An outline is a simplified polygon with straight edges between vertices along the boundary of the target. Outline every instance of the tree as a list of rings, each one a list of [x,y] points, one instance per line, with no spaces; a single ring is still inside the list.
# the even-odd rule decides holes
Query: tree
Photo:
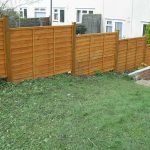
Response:
[[[150,44],[150,22],[146,27],[145,36],[146,34],[147,39],[147,43]]]
[[[19,15],[15,10],[20,7],[25,5],[29,5],[38,1],[40,0],[18,0],[18,2],[17,2],[13,0],[1,0],[0,3],[0,18],[7,15],[8,16],[12,16],[19,17]]]

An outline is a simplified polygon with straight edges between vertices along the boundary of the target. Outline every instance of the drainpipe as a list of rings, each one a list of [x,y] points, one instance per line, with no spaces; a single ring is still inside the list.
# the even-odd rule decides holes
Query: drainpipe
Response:
[[[101,23],[101,32],[104,32],[105,26],[105,16],[104,18],[105,12],[105,5],[104,0],[103,0],[102,9],[102,14],[101,18],[102,16]]]
[[[131,11],[131,36],[133,36],[133,21],[134,9],[134,0],[132,0],[131,8],[132,6]]]
[[[52,14],[53,2],[54,1],[50,0],[50,24],[52,27]]]

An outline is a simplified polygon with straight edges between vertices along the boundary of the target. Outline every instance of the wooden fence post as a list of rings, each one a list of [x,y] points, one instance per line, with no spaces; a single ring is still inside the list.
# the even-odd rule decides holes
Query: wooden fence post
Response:
[[[119,48],[119,31],[117,31],[116,34],[116,46],[115,59],[115,71],[118,71],[118,62]]]
[[[35,71],[35,51],[34,53],[35,47],[35,42],[34,44],[35,40],[35,36],[34,38],[35,34],[34,36],[35,32],[34,34],[35,31],[33,27],[32,32],[32,78],[35,79],[36,78]]]
[[[72,40],[72,45],[73,43],[72,48],[72,69],[71,73],[74,75],[75,75],[76,69],[76,24],[74,21],[73,25],[73,29]]]
[[[5,45],[6,57],[6,61],[7,75],[7,81],[11,82],[12,80],[12,72],[11,63],[11,59],[10,44],[10,39],[9,24],[9,20],[7,16],[4,17],[5,31]]]

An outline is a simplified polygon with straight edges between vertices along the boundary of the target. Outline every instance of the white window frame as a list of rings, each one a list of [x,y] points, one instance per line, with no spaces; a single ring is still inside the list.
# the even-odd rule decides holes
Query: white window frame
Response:
[[[59,22],[59,15],[60,15],[60,12],[58,8],[55,8],[53,9],[53,21],[55,21],[55,22]],[[55,19],[55,15],[57,15],[57,19]],[[57,10],[55,11],[55,10]],[[57,11],[57,12],[56,12]]]
[[[122,36],[119,38],[124,38],[125,37],[124,34],[124,25],[125,21],[124,20],[114,19],[105,19],[105,31],[106,33],[106,28],[107,26],[111,26],[112,28],[112,32],[113,32],[117,31],[115,29],[115,23],[118,22],[122,23]],[[110,25],[106,22],[111,21],[112,23],[112,25]]]
[[[107,31],[107,27],[111,27],[112,29],[112,33],[113,31],[113,21],[111,20],[106,20],[106,33]],[[108,22],[111,22],[111,24],[108,24]]]
[[[52,14],[53,18],[53,22],[55,22],[64,23],[65,21],[65,8],[61,8],[55,7],[57,8],[53,8],[53,16]],[[60,16],[60,11],[63,10],[64,12],[64,22],[62,22],[60,21],[61,17]],[[57,14],[58,15],[58,19],[55,19],[55,14]],[[54,11],[57,10],[57,12]]]
[[[35,18],[40,18],[36,16],[36,13],[44,13],[46,18],[46,8],[40,7],[38,7],[34,9],[34,12]]]
[[[120,21],[115,21],[115,31],[118,31],[116,30],[116,23],[121,23],[122,24],[122,27],[121,26],[122,29],[120,34],[120,31],[118,30],[119,31],[119,38],[122,38],[123,37],[123,22]],[[121,35],[120,35],[121,34]]]
[[[21,8],[20,9],[20,18],[27,18],[28,16],[28,9],[25,7]],[[27,17],[25,17],[24,9],[25,10],[26,8],[27,12]],[[22,12],[22,17],[21,15]]]
[[[76,22],[78,23],[82,23],[82,18],[84,14],[92,14],[89,12],[93,12],[94,15],[94,10],[96,9],[92,8],[76,8]],[[78,22],[77,16],[77,12],[80,11],[80,17]],[[83,12],[86,11],[86,13]]]

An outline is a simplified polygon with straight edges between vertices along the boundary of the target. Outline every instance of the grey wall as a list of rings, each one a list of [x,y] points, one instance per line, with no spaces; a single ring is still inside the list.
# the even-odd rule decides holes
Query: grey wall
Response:
[[[9,26],[12,28],[21,27],[25,27],[40,26],[46,26],[50,25],[49,18],[48,17],[46,18],[32,18],[22,19],[18,20],[20,19],[9,18]]]
[[[88,15],[83,15],[82,22],[82,24],[86,27],[87,31],[86,30],[87,35],[89,33],[100,33],[101,31],[101,15],[99,14],[86,14]]]

